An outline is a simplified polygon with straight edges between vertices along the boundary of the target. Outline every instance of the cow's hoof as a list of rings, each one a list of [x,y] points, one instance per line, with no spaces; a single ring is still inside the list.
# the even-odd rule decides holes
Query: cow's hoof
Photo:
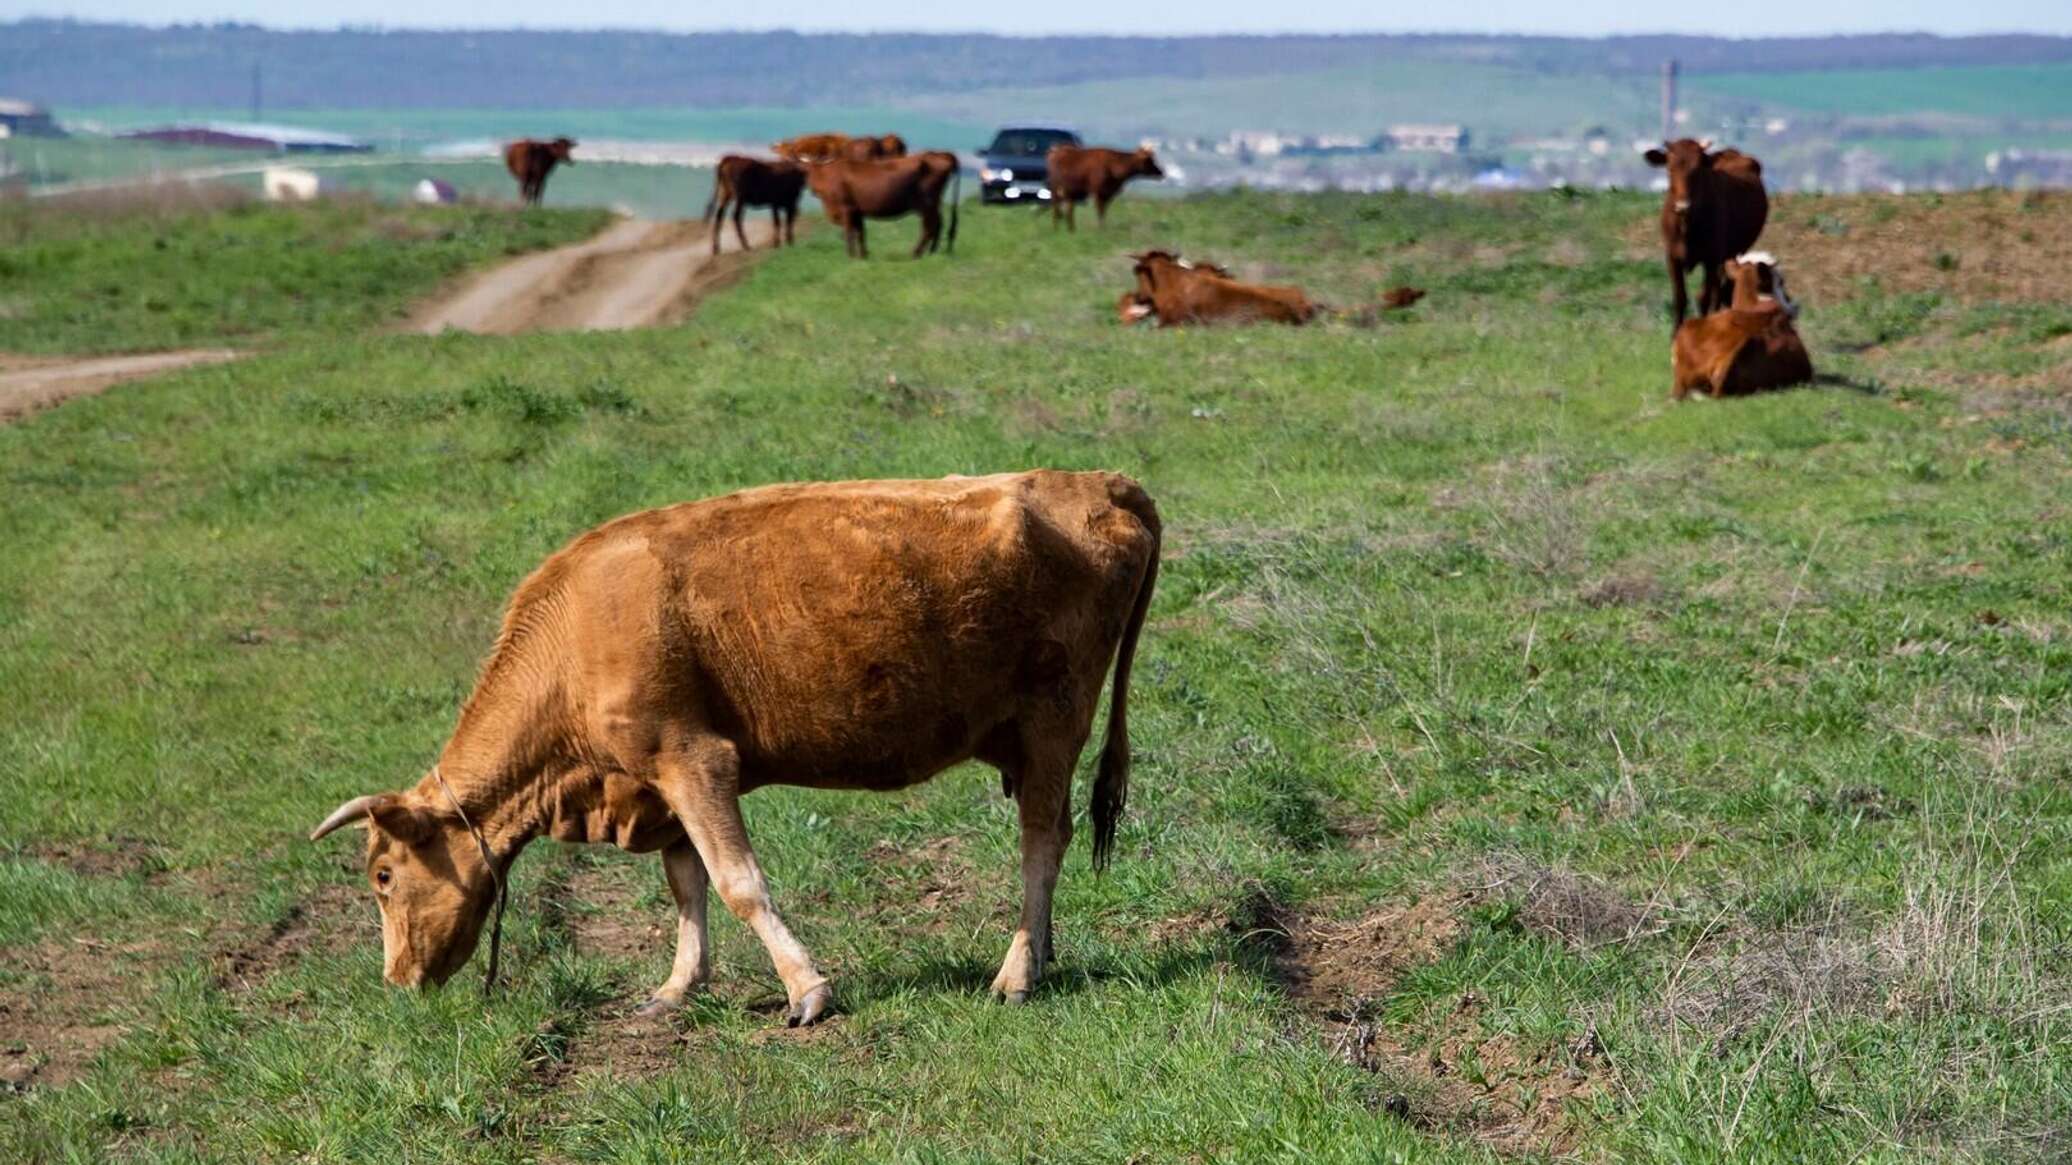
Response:
[[[633,1016],[642,1019],[653,1019],[668,1015],[681,1005],[681,1001],[671,1000],[657,995],[649,997],[633,1011]]]
[[[995,992],[995,998],[1004,1004],[1010,1006],[1019,1006],[1025,1004],[1029,997],[1029,992],[1025,990]]]
[[[824,983],[810,990],[800,1001],[787,1010],[786,1017],[787,1026],[793,1028],[810,1025],[823,1016],[832,1005],[833,999],[831,987]]]

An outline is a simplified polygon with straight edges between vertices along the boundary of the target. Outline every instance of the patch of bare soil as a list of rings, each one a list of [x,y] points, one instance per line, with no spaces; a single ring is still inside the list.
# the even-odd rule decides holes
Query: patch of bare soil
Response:
[[[1444,894],[1404,906],[1388,906],[1352,921],[1304,917],[1256,899],[1238,925],[1249,943],[1265,948],[1288,995],[1316,1018],[1333,1053],[1403,1089],[1386,1100],[1388,1110],[1422,1128],[1467,1132],[1504,1153],[1562,1153],[1572,1147],[1577,1129],[1567,1105],[1600,1093],[1606,1069],[1594,1031],[1566,1046],[1532,1048],[1509,1034],[1485,1032],[1478,1018],[1482,1002],[1470,992],[1411,1031],[1382,1019],[1381,1005],[1408,971],[1441,958],[1459,936],[1461,897]]]
[[[336,956],[363,944],[381,942],[378,913],[366,891],[354,886],[329,882],[290,909],[262,933],[247,933],[218,944],[212,961],[216,982],[223,990],[244,992],[299,961],[312,950]]]
[[[611,867],[585,866],[574,872],[555,896],[564,903],[580,903],[580,908],[565,907],[565,926],[579,952],[619,959],[650,960],[675,948],[675,914],[673,908],[663,909],[642,902],[643,894],[626,880],[624,872]],[[642,870],[659,881],[663,876],[659,860],[651,859],[643,864]],[[708,911],[718,908],[716,902],[708,905]]]
[[[1816,305],[1852,299],[1865,279],[1875,277],[1886,292],[1935,292],[1966,302],[2005,301],[2052,302],[2063,298],[2067,266],[2072,263],[2072,197],[2060,192],[1983,191],[1944,195],[1773,196],[1771,214],[1758,246],[1778,256],[1794,294]],[[1659,255],[1659,226],[1651,217],[1629,228],[1627,240],[1636,254]]]
[[[64,1085],[81,1075],[94,1058],[124,1035],[126,1017],[117,1010],[119,1003],[136,997],[138,981],[166,958],[166,952],[151,942],[120,946],[83,939],[51,939],[25,950],[11,951],[0,960],[8,969],[0,981],[0,1092]]]
[[[95,394],[120,383],[156,376],[187,367],[226,362],[240,358],[241,353],[223,349],[196,349],[130,355],[91,357],[31,357],[0,354],[0,424],[78,396]]]
[[[687,316],[701,299],[737,277],[747,268],[731,229],[721,234],[721,255],[710,254],[710,227],[700,223],[622,219],[594,238],[581,243],[520,257],[477,277],[458,290],[419,309],[408,329],[431,335],[450,330],[500,335],[537,331],[621,330],[666,324]],[[766,246],[773,236],[766,221],[751,229],[751,245]]]
[[[122,878],[140,875],[148,877],[164,872],[165,863],[155,844],[140,838],[119,836],[95,842],[54,842],[33,844],[26,851],[27,856],[39,861],[62,867],[83,878]]]
[[[1526,929],[1582,950],[1659,934],[1667,920],[1648,905],[1635,902],[1607,883],[1566,869],[1547,866],[1519,856],[1489,858],[1480,868],[1468,893],[1472,900],[1499,898],[1516,903],[1518,923]]]

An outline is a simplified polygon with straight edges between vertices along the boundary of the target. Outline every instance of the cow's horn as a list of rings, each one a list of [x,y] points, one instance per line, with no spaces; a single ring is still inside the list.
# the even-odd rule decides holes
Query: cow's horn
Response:
[[[367,818],[373,804],[379,799],[379,795],[364,795],[350,800],[341,805],[309,834],[311,841],[319,840],[342,826]]]

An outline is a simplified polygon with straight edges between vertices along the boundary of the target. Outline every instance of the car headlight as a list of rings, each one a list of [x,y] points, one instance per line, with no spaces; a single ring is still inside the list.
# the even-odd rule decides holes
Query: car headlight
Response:
[[[1004,168],[998,171],[998,176],[1001,181],[1010,182],[1014,180],[1014,171],[1010,168]]]
[[[980,174],[981,181],[988,182],[993,181],[998,176],[997,172],[989,168],[981,167]]]

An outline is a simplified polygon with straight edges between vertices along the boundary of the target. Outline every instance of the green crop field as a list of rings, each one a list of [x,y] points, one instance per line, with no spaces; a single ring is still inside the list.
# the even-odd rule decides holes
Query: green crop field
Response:
[[[409,231],[314,244],[306,207],[23,227],[5,255],[95,240],[48,299],[140,341],[157,331],[97,305],[107,286],[183,279],[197,240],[334,271],[299,293],[330,304],[249,360],[117,388],[0,429],[0,1069],[0,1159],[12,1161],[1486,1161],[1869,1162],[2061,1160],[2072,1135],[2072,533],[2072,314],[2060,293],[2072,202],[2055,198],[1781,199],[1771,219],[1826,386],[1733,401],[1671,405],[1654,201],[1639,196],[1447,198],[1235,195],[1120,203],[1105,232],[968,209],[954,258],[849,260],[824,226],[664,331],[496,338],[383,334],[393,292],[367,278],[427,244]],[[666,973],[673,927],[657,861],[540,844],[517,863],[502,994],[483,999],[472,968],[437,994],[389,990],[355,839],[303,837],[341,799],[415,781],[444,740],[516,582],[571,535],[624,511],[780,480],[981,473],[1039,465],[1114,468],[1141,479],[1165,515],[1165,563],[1135,672],[1133,792],[1113,869],[1096,878],[1077,844],[1058,889],[1059,961],[1026,1007],[986,1000],[1017,907],[1013,815],[993,773],[965,767],[898,795],[760,790],[746,809],[779,908],[834,981],[840,1011],[818,1028],[785,1031],[775,977],[753,936],[715,907],[715,990],[661,1024],[627,1014]],[[1131,251],[1164,244],[1351,309],[1403,281],[1431,291],[1410,313],[1296,329],[1128,330],[1114,321]],[[482,236],[474,260],[595,220],[422,211]],[[223,340],[243,339],[237,266],[194,277]],[[889,257],[908,223],[872,226]]]
[[[2063,121],[2072,118],[2072,64],[1857,70],[1825,70],[1812,72],[1691,74],[1686,83],[1694,94],[1756,102],[1769,109],[1798,109],[1812,112],[1869,117],[1941,113],[2001,121]]]

